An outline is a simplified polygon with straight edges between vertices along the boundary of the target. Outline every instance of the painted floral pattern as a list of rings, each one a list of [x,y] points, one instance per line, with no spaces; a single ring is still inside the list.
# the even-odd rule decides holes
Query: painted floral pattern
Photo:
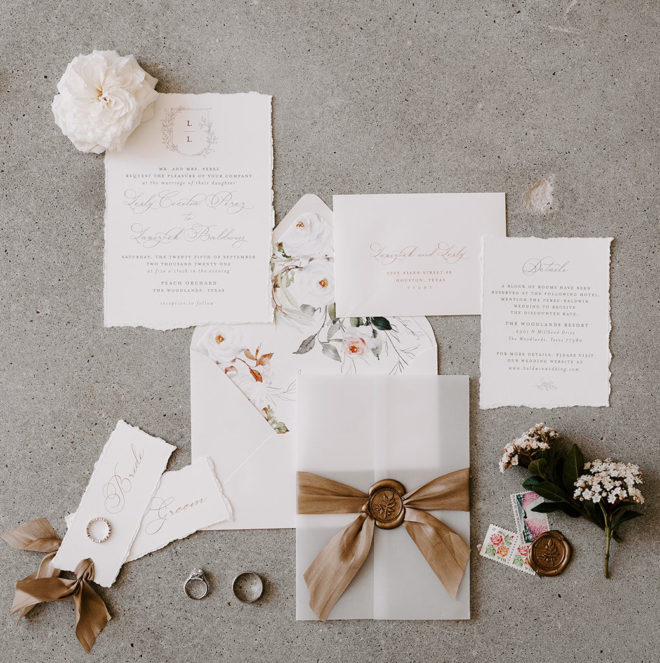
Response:
[[[331,220],[317,213],[305,212],[297,216],[276,241],[272,258],[272,294],[276,324],[268,329],[256,325],[228,325],[207,327],[196,347],[214,360],[225,373],[249,399],[278,433],[289,432],[295,398],[295,380],[297,373],[312,365],[317,372],[338,373],[379,372],[378,365],[384,363],[390,374],[402,373],[420,350],[434,344],[417,320],[409,318],[362,317],[337,318],[334,300],[334,267]],[[275,334],[274,329],[287,328],[285,333]]]

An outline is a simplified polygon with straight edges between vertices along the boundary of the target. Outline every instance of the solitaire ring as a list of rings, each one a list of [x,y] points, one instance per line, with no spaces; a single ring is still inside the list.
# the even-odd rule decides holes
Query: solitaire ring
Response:
[[[200,600],[207,596],[209,592],[209,584],[202,569],[195,569],[186,580],[184,584],[184,591],[189,598],[196,600]]]
[[[106,518],[100,517],[96,517],[89,521],[86,528],[86,536],[92,541],[96,543],[103,543],[109,539],[112,531],[110,522]]]

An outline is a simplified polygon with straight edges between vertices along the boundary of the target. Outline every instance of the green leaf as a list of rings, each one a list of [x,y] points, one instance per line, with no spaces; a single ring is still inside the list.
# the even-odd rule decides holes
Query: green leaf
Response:
[[[566,497],[564,491],[557,486],[547,481],[542,481],[534,486],[534,491],[541,496],[552,501],[559,501],[566,502]]]
[[[336,348],[330,343],[322,343],[322,353],[327,356],[336,361],[341,362],[341,358]]]
[[[351,326],[354,327],[359,327],[361,324],[361,319],[358,317],[350,317],[349,320]]]
[[[531,474],[539,476],[543,476],[547,466],[547,458],[542,457],[533,461],[529,464],[528,469]]]
[[[615,531],[625,522],[644,515],[640,512],[631,510],[625,510],[619,515],[615,516],[614,523],[613,521],[612,531]]]
[[[561,509],[565,504],[562,502],[544,502],[532,508],[532,511],[540,513],[551,513]]]
[[[316,338],[316,333],[307,338],[302,341],[299,347],[293,354],[304,354],[310,351],[314,347]]]
[[[337,332],[341,330],[341,324],[336,322],[335,321],[328,329],[327,337],[329,341],[333,337],[337,334]]]
[[[541,478],[537,476],[531,476],[526,478],[522,485],[526,490],[534,491],[534,489],[537,484],[542,482]]]
[[[544,502],[531,509],[532,511],[542,513],[549,513],[557,511],[561,511],[571,517],[576,518],[580,516],[580,513],[573,507],[571,505],[564,502]]]
[[[328,315],[333,323],[336,323],[338,319],[336,313],[336,305],[334,302],[328,306]]]
[[[388,319],[384,317],[371,317],[371,324],[377,329],[383,331],[387,331],[393,329]]]
[[[563,468],[563,484],[566,490],[572,494],[574,490],[574,484],[580,474],[582,474],[584,466],[584,457],[581,451],[577,445],[573,444],[566,457]]]

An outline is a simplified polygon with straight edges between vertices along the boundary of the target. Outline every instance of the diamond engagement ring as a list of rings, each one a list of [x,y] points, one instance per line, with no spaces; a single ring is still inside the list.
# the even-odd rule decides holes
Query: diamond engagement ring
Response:
[[[209,591],[209,584],[202,569],[195,569],[186,580],[184,584],[184,591],[189,598],[196,600],[202,599],[208,595]]]

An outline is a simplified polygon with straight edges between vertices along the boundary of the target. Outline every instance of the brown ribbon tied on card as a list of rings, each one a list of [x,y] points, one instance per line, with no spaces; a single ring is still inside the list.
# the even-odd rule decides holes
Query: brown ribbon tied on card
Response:
[[[24,616],[36,605],[43,602],[73,600],[76,614],[76,636],[87,653],[91,650],[98,635],[111,618],[103,601],[90,584],[94,576],[94,565],[91,559],[82,560],[75,569],[75,578],[60,578],[60,571],[52,566],[52,560],[60,546],[61,540],[48,521],[42,518],[27,523],[0,535],[8,544],[17,549],[49,553],[43,559],[37,571],[16,583],[16,589],[10,615],[20,611],[19,620]]]
[[[385,479],[372,485],[368,494],[342,483],[312,473],[298,472],[298,514],[360,513],[357,518],[328,542],[304,573],[304,578],[310,593],[310,606],[320,620],[326,620],[334,606],[365,562],[372,545],[375,526],[384,529],[391,529],[403,524],[416,545],[451,597],[455,599],[469,559],[469,545],[455,531],[426,511],[433,510],[469,511],[469,469],[465,468],[439,477],[408,494],[401,483],[392,479]]]

